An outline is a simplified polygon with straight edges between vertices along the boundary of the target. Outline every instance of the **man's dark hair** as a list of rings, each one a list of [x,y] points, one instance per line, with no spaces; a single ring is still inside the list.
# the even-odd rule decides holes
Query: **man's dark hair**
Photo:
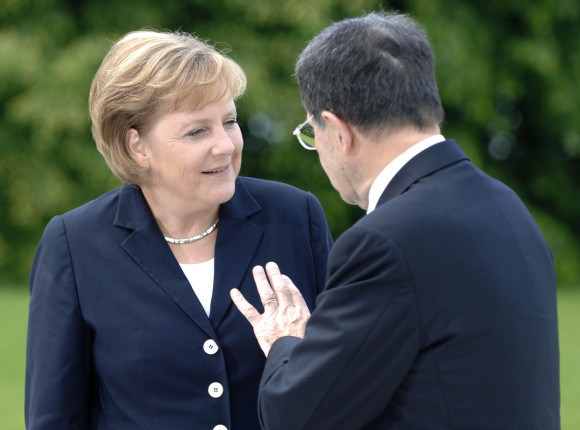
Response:
[[[320,116],[322,110],[331,111],[364,133],[382,129],[409,126],[422,130],[442,123],[444,115],[435,78],[433,51],[425,33],[413,19],[404,14],[385,12],[376,12],[357,18],[346,19],[332,25],[313,38],[298,58],[295,70],[303,105],[307,111],[314,115],[318,125],[323,126]]]

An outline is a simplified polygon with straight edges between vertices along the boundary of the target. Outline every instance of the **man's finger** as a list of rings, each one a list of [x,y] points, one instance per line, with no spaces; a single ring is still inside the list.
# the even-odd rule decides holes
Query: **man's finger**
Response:
[[[308,307],[301,293],[297,287],[293,283],[290,278],[285,275],[282,275],[285,279],[287,286],[291,296],[292,302],[295,306],[308,309]]]
[[[292,306],[292,300],[287,286],[285,278],[280,272],[279,268],[277,264],[272,262],[268,262],[266,266],[266,270],[277,299],[280,306],[283,307]]]
[[[269,283],[263,268],[260,266],[255,266],[252,271],[253,275],[257,288],[260,298],[265,310],[274,310],[278,308],[278,303],[276,295],[274,291],[271,287]]]
[[[261,314],[246,300],[239,290],[234,288],[229,292],[233,302],[242,314],[250,323],[253,327],[260,322],[261,318]]]

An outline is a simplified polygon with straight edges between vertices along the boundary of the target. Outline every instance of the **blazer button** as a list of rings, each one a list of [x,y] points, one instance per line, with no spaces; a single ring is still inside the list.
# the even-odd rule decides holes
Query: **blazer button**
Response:
[[[221,425],[217,425],[212,429],[215,430],[228,430],[226,426],[219,424]]]
[[[209,385],[208,390],[209,395],[214,398],[218,398],[221,397],[224,391],[222,384],[221,384],[217,382],[214,382]]]
[[[209,355],[213,355],[217,353],[219,349],[219,348],[216,342],[212,339],[209,339],[204,342],[203,347],[205,353]]]

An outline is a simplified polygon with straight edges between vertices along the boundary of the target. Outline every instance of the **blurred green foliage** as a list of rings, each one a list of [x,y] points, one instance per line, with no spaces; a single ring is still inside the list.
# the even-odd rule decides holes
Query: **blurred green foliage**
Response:
[[[92,77],[112,43],[127,32],[144,28],[182,30],[210,40],[241,64],[248,76],[248,93],[237,103],[245,141],[242,174],[287,182],[313,192],[321,201],[335,237],[364,213],[360,209],[344,204],[325,176],[315,154],[304,152],[290,133],[305,118],[293,76],[294,61],[309,39],[333,21],[381,8],[409,12],[425,26],[436,52],[438,80],[447,116],[443,131],[446,136],[458,140],[475,164],[515,189],[531,210],[552,247],[561,284],[580,285],[580,200],[577,196],[580,180],[580,100],[577,82],[580,75],[580,30],[576,24],[580,14],[580,4],[575,0],[489,0],[485,2],[466,2],[458,0],[401,0],[397,1],[355,0],[216,0],[4,0],[0,5],[0,227],[0,281],[25,281],[38,240],[48,220],[121,184],[108,170],[91,139],[87,103],[88,91]]]

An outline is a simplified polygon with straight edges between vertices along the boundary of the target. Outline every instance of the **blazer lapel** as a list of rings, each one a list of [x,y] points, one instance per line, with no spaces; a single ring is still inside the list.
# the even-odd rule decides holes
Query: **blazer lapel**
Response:
[[[215,254],[214,288],[212,297],[210,317],[213,326],[216,330],[232,304],[229,291],[234,287],[239,288],[245,276],[251,268],[251,262],[263,235],[264,229],[247,218],[262,209],[247,189],[242,179],[238,178],[234,197],[220,208],[220,219]]]
[[[215,337],[215,333],[200,303],[165,240],[140,190],[134,187],[126,185],[121,189],[118,206],[115,225],[133,231],[120,243],[123,248],[143,271],[147,273],[152,280],[169,295],[174,302],[201,328],[211,337]]]
[[[379,199],[378,206],[402,194],[410,188],[411,186],[422,178],[437,171],[460,161],[469,160],[467,156],[454,140],[447,140],[430,147],[420,153],[410,160],[392,179]]]

